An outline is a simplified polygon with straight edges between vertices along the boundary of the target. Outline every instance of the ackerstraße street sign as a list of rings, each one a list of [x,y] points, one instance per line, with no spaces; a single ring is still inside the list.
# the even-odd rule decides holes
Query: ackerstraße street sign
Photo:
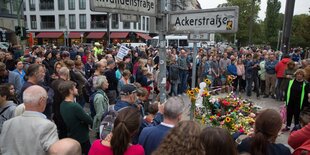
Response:
[[[204,32],[211,33],[233,33],[237,32],[238,28],[238,24],[239,8],[237,7],[228,7],[226,8],[207,9],[199,10],[194,10],[178,12],[170,12],[168,22],[169,20],[168,32],[171,33],[200,33]]]

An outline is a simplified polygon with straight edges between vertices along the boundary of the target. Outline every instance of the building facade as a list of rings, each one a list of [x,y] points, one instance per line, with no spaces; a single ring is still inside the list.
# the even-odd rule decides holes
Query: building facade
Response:
[[[23,6],[21,2],[23,2],[20,0],[0,0],[0,42],[9,42],[17,45],[18,41],[15,34],[15,26],[18,26],[18,10],[22,15]],[[23,26],[23,20],[21,17],[20,22],[20,26]]]
[[[31,37],[34,41],[34,44],[52,44],[61,46],[64,45],[69,45],[81,43],[88,43],[99,42],[103,44],[107,44],[109,35],[107,33],[109,28],[110,34],[110,42],[115,44],[125,42],[144,42],[148,39],[150,39],[149,32],[150,34],[150,17],[146,16],[139,16],[138,22],[123,22],[120,20],[121,16],[120,14],[110,14],[99,12],[94,12],[90,10],[89,0],[24,0],[24,16],[25,22]]]

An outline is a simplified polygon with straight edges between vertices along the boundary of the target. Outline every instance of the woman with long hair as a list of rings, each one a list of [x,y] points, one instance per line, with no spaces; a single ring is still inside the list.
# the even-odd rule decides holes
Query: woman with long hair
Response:
[[[258,114],[255,123],[254,135],[251,137],[246,138],[241,141],[237,148],[240,153],[247,152],[245,153],[249,153],[252,155],[291,155],[290,149],[284,145],[282,144],[276,144],[275,142],[279,132],[281,130],[282,124],[282,120],[280,115],[276,110],[272,109],[266,109]]]
[[[235,146],[235,144],[232,137],[226,129],[223,129],[218,127],[214,128],[210,127],[207,127],[202,131],[200,135],[200,139],[205,151],[205,155],[237,155],[237,150]]]
[[[99,154],[112,155],[144,155],[144,150],[142,146],[140,145],[135,145],[131,144],[132,136],[136,134],[139,130],[139,129],[141,118],[139,111],[135,108],[125,108],[119,112],[116,118],[114,123],[114,127],[111,135],[106,137],[104,140],[99,140],[101,139],[94,141],[94,142],[90,150],[88,155],[95,155]]]
[[[174,154],[181,155],[199,155],[204,154],[203,148],[200,142],[199,137],[201,130],[199,124],[193,121],[181,121],[173,128],[170,131],[163,140],[157,149],[151,154],[154,155],[170,155]]]

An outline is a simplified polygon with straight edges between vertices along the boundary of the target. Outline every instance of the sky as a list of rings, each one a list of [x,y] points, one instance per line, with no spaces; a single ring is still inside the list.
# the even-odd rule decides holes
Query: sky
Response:
[[[295,0],[295,4],[294,15],[303,14],[303,13],[310,14],[309,12],[310,4],[310,0]],[[228,1],[224,0],[198,0],[201,5],[202,9],[215,8],[219,5],[218,4],[226,3]],[[266,12],[267,2],[267,0],[261,0],[261,9],[258,15],[259,17],[259,19],[264,20]],[[281,7],[280,12],[283,13],[285,12],[285,6],[286,0],[280,0],[281,4]]]

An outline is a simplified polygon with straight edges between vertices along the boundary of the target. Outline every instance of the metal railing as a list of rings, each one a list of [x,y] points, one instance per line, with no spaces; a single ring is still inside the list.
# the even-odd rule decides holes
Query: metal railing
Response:
[[[41,22],[41,29],[55,29],[55,22]]]

